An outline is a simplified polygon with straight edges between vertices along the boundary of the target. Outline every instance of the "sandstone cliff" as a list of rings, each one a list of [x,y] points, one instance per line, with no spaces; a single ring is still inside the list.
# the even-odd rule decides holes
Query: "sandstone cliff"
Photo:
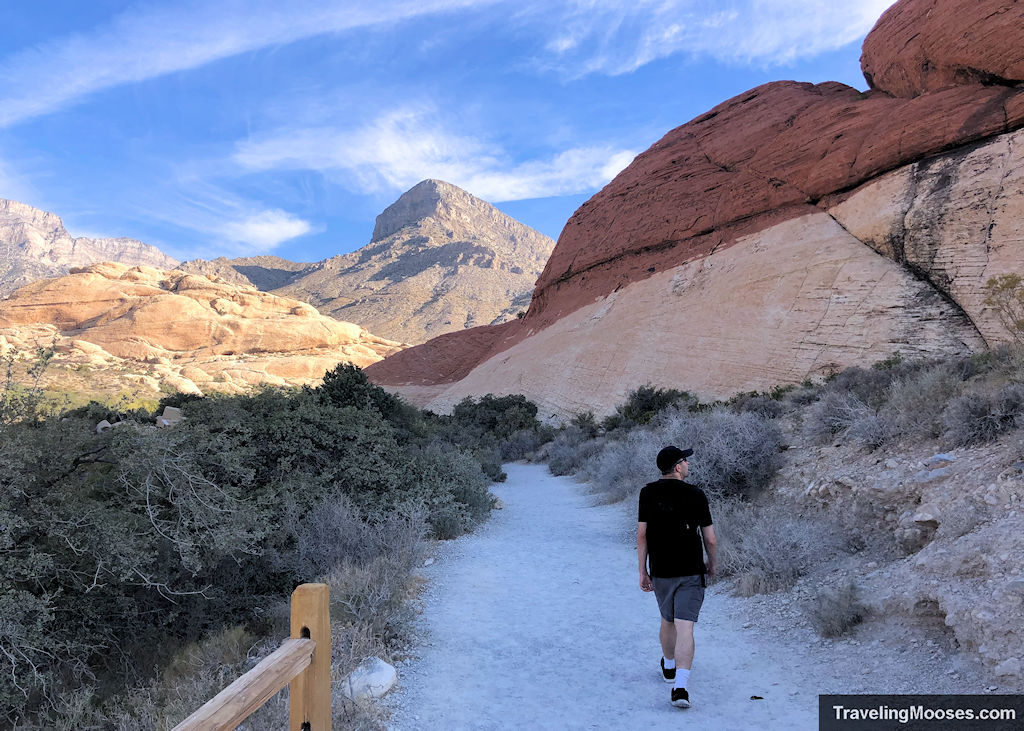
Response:
[[[400,348],[401,344],[372,335],[359,326],[324,316],[305,303],[190,273],[105,263],[74,270],[68,275],[27,285],[0,303],[0,351],[29,354],[37,347],[56,346],[59,362],[96,368],[115,368],[147,364],[144,386],[191,392],[210,390],[237,392],[261,383],[294,385],[317,382],[326,371],[343,361],[365,366]]]
[[[665,135],[571,217],[537,283],[526,318],[499,328],[480,328],[405,351],[369,369],[371,377],[439,410],[469,394],[520,392],[539,402],[548,414],[562,415],[588,409],[605,414],[632,388],[647,382],[717,397],[828,373],[837,367],[874,362],[898,351],[908,356],[975,351],[1007,338],[996,317],[983,306],[981,289],[990,276],[1024,269],[1021,214],[1024,89],[1014,85],[1024,29],[1018,4],[984,1],[969,13],[957,15],[958,0],[903,0],[888,11],[865,41],[865,68],[873,68],[873,90],[863,93],[840,84],[771,83],[735,97]],[[888,91],[889,79],[920,76],[914,58],[885,50],[900,47],[908,18],[931,18],[912,28],[931,65],[953,71]],[[1000,67],[954,53],[944,39],[964,32],[971,17],[989,45],[984,57],[1012,62]],[[966,67],[989,69],[987,77],[961,72]]]
[[[178,263],[154,247],[129,238],[103,238],[71,237],[58,216],[15,201],[0,199],[0,298],[30,282],[66,274],[70,268],[105,261],[114,261],[130,265],[142,265],[166,268],[172,268]]]

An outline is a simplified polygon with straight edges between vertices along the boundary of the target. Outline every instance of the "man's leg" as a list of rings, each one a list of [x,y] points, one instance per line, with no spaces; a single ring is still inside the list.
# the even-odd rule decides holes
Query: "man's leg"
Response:
[[[673,629],[675,637],[673,652],[677,667],[688,670],[691,668],[695,650],[694,633],[694,621],[675,619]],[[665,647],[665,623],[663,619],[662,632],[662,643]]]
[[[661,618],[661,624],[659,634],[663,654],[666,659],[671,660],[676,657],[677,637],[677,631],[674,623]],[[691,624],[691,634],[692,632],[692,622]]]

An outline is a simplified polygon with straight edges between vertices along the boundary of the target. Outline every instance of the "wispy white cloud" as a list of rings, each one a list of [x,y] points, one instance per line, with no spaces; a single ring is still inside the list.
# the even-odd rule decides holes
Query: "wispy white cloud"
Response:
[[[233,160],[247,170],[303,169],[329,173],[344,173],[337,178],[362,193],[404,190],[427,177],[445,180],[493,202],[573,194],[594,190],[607,182],[633,159],[635,152],[606,146],[579,147],[559,152],[548,159],[516,162],[499,146],[472,136],[450,131],[430,107],[410,107],[384,114],[365,126],[349,129],[319,127],[279,131],[272,136],[240,143]]]
[[[159,221],[163,230],[179,229],[192,232],[191,236],[177,237],[171,234],[168,242],[160,247],[166,254],[182,260],[223,256],[250,256],[269,253],[281,244],[323,229],[315,223],[279,207],[238,194],[216,182],[215,172],[220,166],[207,161],[197,162],[186,161],[165,172],[162,182],[140,187],[130,195],[123,198],[121,213],[131,219],[152,224]]]
[[[0,128],[54,111],[101,90],[197,67],[241,53],[327,33],[395,23],[430,14],[489,4],[497,0],[378,0],[373,2],[318,0],[291,0],[287,4],[272,0],[226,0],[220,3],[203,0],[183,0],[163,5],[144,4],[128,10],[88,33],[77,33],[27,48],[0,60]]]
[[[270,209],[246,217],[240,220],[226,222],[220,230],[228,240],[250,246],[258,250],[268,250],[285,241],[307,234],[313,230],[310,223],[278,209]]]
[[[840,4],[831,0],[634,0],[626,4],[617,0],[570,0],[560,23],[549,24],[559,29],[546,41],[540,63],[575,78],[596,72],[613,75],[629,73],[657,59],[679,54],[711,57],[731,64],[782,65],[844,46],[863,36],[893,0],[848,0]],[[531,22],[532,8],[524,13],[527,22]]]
[[[700,0],[529,0],[514,4],[507,0],[380,0],[370,3],[353,0],[293,0],[287,4],[273,0],[180,0],[164,5],[145,4],[133,7],[90,31],[53,39],[0,59],[0,128],[52,112],[105,89],[195,68],[234,55],[324,34],[362,28],[381,27],[437,13],[470,11],[491,5],[506,5],[492,18],[491,31],[513,16],[528,35],[541,38],[541,63],[574,78],[592,73],[619,74],[630,72],[656,59],[679,53],[705,55],[730,62],[768,64],[784,63],[845,45],[864,34],[892,0]]]

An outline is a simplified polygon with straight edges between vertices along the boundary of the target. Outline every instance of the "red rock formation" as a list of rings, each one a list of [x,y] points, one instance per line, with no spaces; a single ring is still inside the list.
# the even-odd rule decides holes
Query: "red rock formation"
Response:
[[[516,322],[509,322],[497,325],[478,327],[439,336],[408,350],[412,355],[408,358],[398,358],[401,353],[395,352],[391,358],[373,364],[372,378],[381,383],[411,385],[429,385],[455,382],[465,377],[471,369],[496,348],[502,349],[512,342],[505,343],[505,336],[516,331]]]
[[[950,78],[961,85],[932,84],[914,98],[898,98],[878,89],[864,93],[838,83],[811,84],[788,82],[768,83],[727,101],[664,136],[579,209],[567,223],[537,284],[527,316],[495,334],[484,327],[441,343],[432,342],[395,355],[393,362],[371,366],[369,376],[384,384],[425,383],[434,378],[450,380],[579,309],[630,284],[730,247],[740,238],[788,220],[834,206],[858,188],[885,173],[934,155],[1024,127],[1024,88],[979,83],[980,76],[951,72]],[[957,0],[905,0],[889,10],[865,42],[865,55],[877,68],[880,49],[888,48],[904,18],[925,17],[920,44],[937,60],[945,37],[965,32],[953,10],[965,4]],[[1018,59],[1024,46],[1024,24],[1012,19],[1021,13],[1002,0],[976,1],[967,17],[978,19],[978,28],[986,28],[987,57]],[[945,19],[956,19],[957,32],[926,16],[928,7]],[[887,60],[885,77],[896,73],[901,57]],[[1001,71],[1015,78],[1021,76],[1015,61]]]
[[[872,89],[878,89],[898,97],[913,97],[950,86],[971,83],[1013,85],[1024,81],[1024,45],[1021,41],[1021,30],[1024,25],[1024,5],[1017,0],[982,2],[978,0],[916,0],[897,3],[884,13],[864,42],[861,64],[864,75]]]

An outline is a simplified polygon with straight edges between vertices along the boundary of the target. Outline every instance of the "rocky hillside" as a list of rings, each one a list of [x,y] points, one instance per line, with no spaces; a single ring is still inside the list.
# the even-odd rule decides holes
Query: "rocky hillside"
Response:
[[[421,343],[439,334],[512,320],[529,305],[531,291],[554,246],[553,241],[456,186],[437,180],[425,180],[413,187],[378,216],[370,243],[357,251],[311,264],[301,264],[274,257],[190,261],[180,265],[183,270],[212,275],[237,283],[251,283],[259,289],[309,302],[324,314],[356,323],[386,337],[408,343]]]
[[[885,13],[865,41],[862,64],[871,89],[863,93],[839,83],[772,82],[735,97],[665,135],[570,218],[537,284],[525,319],[448,336],[404,352],[368,370],[371,377],[434,409],[444,409],[465,396],[490,392],[527,394],[548,414],[607,413],[632,388],[645,383],[686,389],[705,397],[720,397],[826,374],[845,366],[875,362],[897,351],[908,357],[980,350],[1007,338],[996,316],[984,307],[982,289],[991,276],[1024,269],[1024,65],[1024,8],[997,0],[900,0]]]
[[[239,392],[261,383],[297,385],[316,382],[330,369],[342,361],[365,367],[400,348],[400,344],[373,335],[359,326],[324,316],[306,303],[258,291],[250,285],[231,284],[202,275],[104,262],[73,270],[67,276],[31,283],[0,303],[0,354],[32,355],[38,347],[55,347],[56,364],[105,371],[124,369],[136,374],[130,377],[147,393],[177,391],[195,393],[208,390]]]
[[[443,333],[511,320],[529,304],[529,294],[555,242],[500,212],[489,204],[448,183],[427,179],[412,188],[378,216],[370,244],[354,252],[326,260],[276,292],[308,301],[324,313],[359,324],[388,338],[416,344]]]
[[[284,287],[316,268],[318,264],[293,262],[276,256],[257,256],[231,259],[222,256],[212,260],[197,259],[184,262],[177,267],[183,271],[202,274],[236,284],[251,285],[263,291],[269,291]]]
[[[105,261],[114,261],[129,265],[143,265],[171,269],[177,262],[154,247],[129,238],[103,238],[71,237],[58,216],[15,201],[0,199],[0,297],[4,297],[20,287],[34,281],[67,274],[70,268]]]

